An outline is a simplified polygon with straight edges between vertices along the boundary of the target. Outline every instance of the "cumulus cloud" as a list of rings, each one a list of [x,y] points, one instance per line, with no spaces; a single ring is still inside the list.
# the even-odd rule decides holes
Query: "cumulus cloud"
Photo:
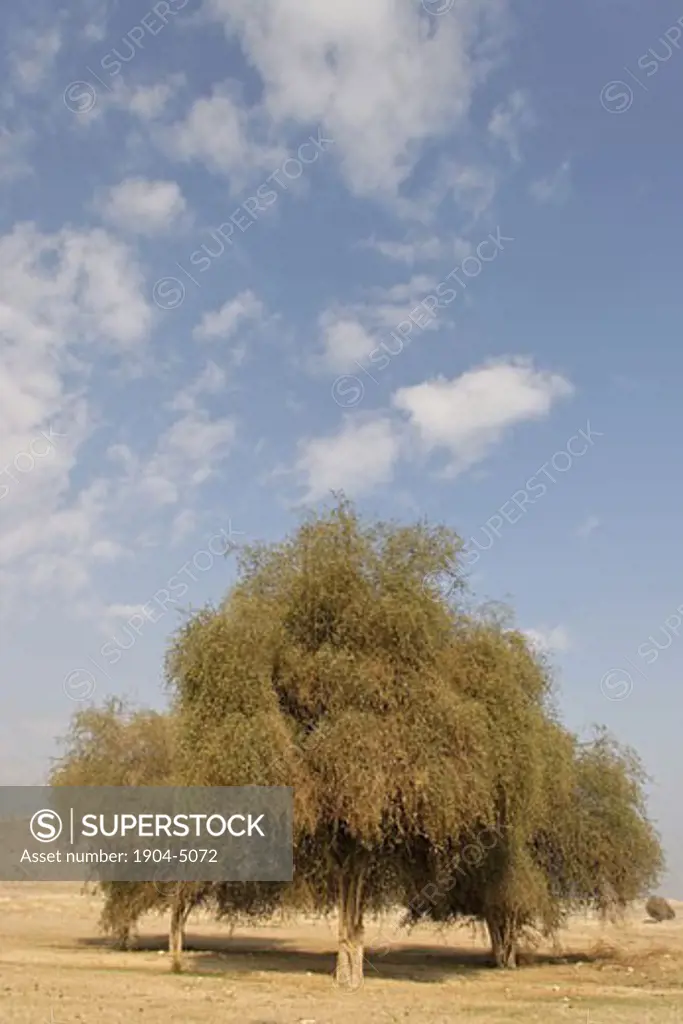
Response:
[[[350,495],[362,493],[377,485],[389,482],[400,451],[400,444],[395,425],[387,418],[378,418],[359,423],[353,417],[347,418],[339,433],[324,437],[307,439],[300,442],[296,469],[307,486],[306,501],[316,501],[326,496],[332,491],[341,489]]]
[[[368,356],[375,346],[375,342],[372,336],[354,316],[343,311],[335,311],[329,310],[321,315],[319,323],[321,333],[322,353],[314,363],[322,369],[336,373],[343,373],[352,369]]]
[[[342,4],[311,3],[306,0],[207,0],[206,11],[224,25],[227,35],[239,39],[246,56],[263,80],[263,110],[275,126],[321,124],[334,140],[347,181],[354,192],[394,194],[412,172],[424,142],[455,129],[465,121],[475,90],[491,66],[491,56],[498,42],[504,6],[499,0],[458,0],[447,17],[429,19],[420,5],[396,0],[347,0]],[[229,103],[223,103],[220,122],[204,108],[201,115],[220,133],[223,155],[219,162],[224,166],[243,158],[244,124]],[[218,143],[214,137],[205,154],[214,162]],[[208,138],[209,132],[204,131],[191,134]]]
[[[151,180],[139,177],[130,177],[104,192],[97,201],[97,205],[104,219],[115,227],[132,234],[149,235],[164,234],[174,229],[188,207],[179,186],[175,181]]]
[[[446,245],[435,235],[428,235],[409,239],[399,240],[380,240],[373,238],[369,239],[362,243],[365,248],[372,249],[388,259],[411,266],[419,262],[433,261],[443,259],[446,251]]]
[[[451,472],[461,472],[482,459],[503,437],[508,430],[521,422],[545,418],[557,400],[574,393],[571,383],[559,374],[535,370],[529,361],[497,362],[469,371],[451,380],[441,377],[410,387],[400,389],[393,395],[393,405],[408,417],[410,423],[425,450],[446,449],[451,454]]]
[[[571,646],[570,638],[566,629],[562,625],[551,628],[543,627],[536,629],[530,629],[523,631],[533,646],[543,653],[565,653],[570,650]]]
[[[143,293],[144,279],[132,251],[102,230],[43,233],[27,222],[0,238],[0,467],[4,467],[0,489],[0,580],[3,592],[13,593],[16,588],[36,587],[73,593],[87,583],[89,563],[109,540],[104,525],[109,487],[96,479],[71,492],[72,474],[81,447],[95,427],[95,417],[85,393],[88,370],[96,351],[126,354],[146,341],[153,317]]]
[[[258,137],[252,114],[225,86],[215,88],[210,96],[200,98],[193,103],[186,117],[166,130],[163,136],[165,146],[171,155],[181,160],[203,162],[213,171],[234,177],[233,187],[254,171],[275,171],[288,154],[285,148]]]
[[[205,313],[199,325],[194,329],[193,336],[196,340],[205,341],[210,341],[218,339],[227,340],[233,337],[242,326],[249,322],[262,322],[265,315],[265,307],[261,300],[250,290],[244,290],[217,310]]]
[[[42,86],[52,70],[56,58],[62,47],[62,34],[59,28],[55,26],[44,31],[27,33],[14,40],[12,49],[13,53],[12,59],[15,85],[23,92],[34,93]]]
[[[560,375],[534,369],[530,362],[519,359],[476,368],[450,380],[442,377],[395,391],[391,410],[361,422],[347,417],[338,433],[301,442],[296,470],[308,488],[307,497],[312,500],[331,490],[342,489],[358,494],[391,481],[398,460],[416,461],[439,450],[446,450],[450,460],[448,470],[449,474],[461,473],[489,456],[496,445],[519,423],[541,419],[548,415],[556,401],[573,393],[571,383]]]

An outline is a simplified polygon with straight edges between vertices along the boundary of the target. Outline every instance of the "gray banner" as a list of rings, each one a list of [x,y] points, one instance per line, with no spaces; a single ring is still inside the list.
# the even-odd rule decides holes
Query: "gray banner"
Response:
[[[290,881],[293,873],[292,837],[293,799],[290,787],[0,787],[0,881]]]

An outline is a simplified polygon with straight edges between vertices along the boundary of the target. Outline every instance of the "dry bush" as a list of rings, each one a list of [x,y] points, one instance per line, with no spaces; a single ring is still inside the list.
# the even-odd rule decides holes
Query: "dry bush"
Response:
[[[658,923],[667,920],[673,920],[676,916],[673,908],[667,900],[660,896],[653,896],[648,899],[645,908],[646,912],[651,919]]]

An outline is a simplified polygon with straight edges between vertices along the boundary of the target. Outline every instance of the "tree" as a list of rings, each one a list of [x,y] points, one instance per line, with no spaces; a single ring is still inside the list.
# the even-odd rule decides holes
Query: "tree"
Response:
[[[510,627],[509,615],[485,608],[461,617],[446,655],[448,666],[446,676],[452,691],[478,703],[487,717],[494,822],[481,821],[450,836],[448,844],[436,852],[424,844],[416,856],[417,870],[413,873],[407,919],[412,922],[424,917],[443,922],[469,917],[484,922],[488,928],[494,962],[501,967],[515,967],[519,937],[536,921],[552,926],[554,906],[549,898],[547,880],[533,854],[533,837],[552,820],[554,792],[571,787],[567,770],[568,750],[572,749],[556,720],[552,702],[552,679],[547,665],[529,645],[525,637]]]
[[[546,665],[526,647],[523,637],[487,623],[470,625],[458,639],[456,660],[459,664],[465,647],[471,651],[466,681],[486,703],[499,740],[496,756],[497,822],[488,842],[478,844],[476,836],[457,835],[441,859],[426,851],[414,883],[432,891],[430,901],[409,905],[409,921],[425,917],[444,922],[467,916],[487,923],[494,962],[498,967],[516,967],[519,939],[554,935],[573,906],[593,907],[605,913],[618,912],[645,892],[655,882],[663,865],[660,843],[646,815],[643,772],[636,755],[600,730],[590,742],[582,744],[557,721],[550,700],[551,692]],[[478,853],[473,859],[466,856],[467,844]]]
[[[64,749],[51,770],[50,784],[54,786],[163,786],[172,784],[175,746],[175,724],[170,714],[144,709],[135,709],[121,699],[111,698],[101,708],[89,707],[77,711],[62,742]],[[129,949],[133,929],[142,915],[149,912],[170,912],[169,949],[173,970],[180,970],[182,944],[185,925],[190,911],[210,898],[210,886],[187,883],[125,882],[103,882],[98,885],[105,898],[101,919],[103,930],[112,935],[117,948]]]
[[[352,506],[342,498],[330,511],[310,517],[284,542],[242,550],[239,582],[218,609],[205,608],[180,629],[168,654],[167,673],[180,730],[184,783],[214,785],[277,784],[294,786],[296,875],[289,899],[310,899],[319,910],[338,910],[337,981],[353,988],[362,982],[365,913],[396,903],[410,869],[411,846],[421,836],[437,849],[449,836],[475,822],[492,820],[489,725],[480,703],[446,683],[447,655],[459,614],[453,603],[424,586],[424,579],[456,561],[461,541],[447,528],[361,522]]]

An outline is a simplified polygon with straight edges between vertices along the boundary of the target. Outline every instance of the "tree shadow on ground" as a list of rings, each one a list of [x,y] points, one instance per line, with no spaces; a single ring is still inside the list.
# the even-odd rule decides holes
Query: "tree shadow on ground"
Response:
[[[335,954],[333,948],[319,951],[298,948],[292,940],[270,936],[207,937],[191,932],[187,936],[184,948],[184,974],[251,974],[255,973],[332,975],[335,968]],[[389,950],[368,948],[365,952],[365,982],[372,983],[373,979],[390,980],[407,980],[428,983],[436,983],[458,975],[470,978],[489,977],[494,969],[487,951],[461,947],[416,943],[398,946]],[[523,959],[525,966],[591,962],[598,958],[590,953],[542,954],[526,952]],[[133,955],[137,952],[167,952],[168,938],[166,934],[140,936],[136,941],[134,948],[122,955]],[[111,942],[103,938],[86,938],[79,941],[81,945],[104,948],[111,947]]]

